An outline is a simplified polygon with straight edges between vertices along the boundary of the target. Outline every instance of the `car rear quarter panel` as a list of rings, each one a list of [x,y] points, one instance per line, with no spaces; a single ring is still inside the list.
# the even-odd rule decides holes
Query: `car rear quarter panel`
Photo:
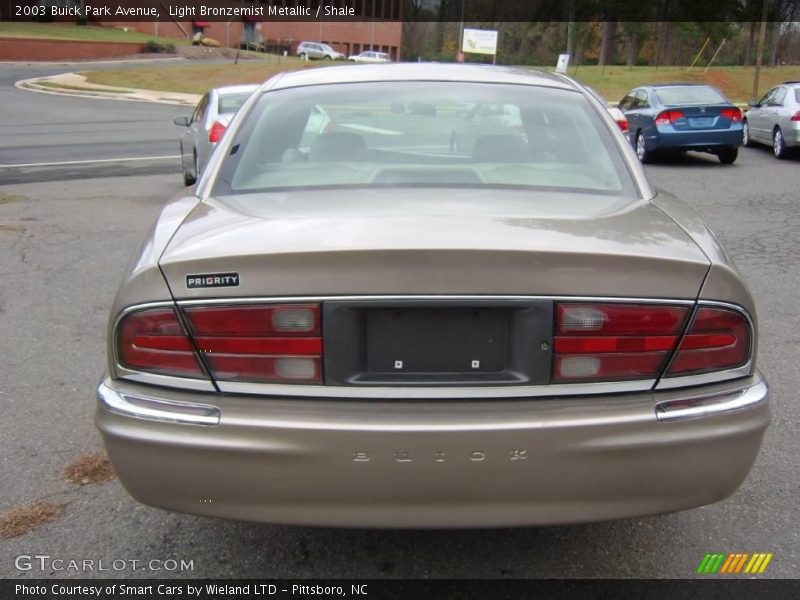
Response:
[[[731,257],[725,250],[714,233],[691,206],[669,193],[660,190],[653,202],[687,232],[706,255],[711,263],[709,270],[699,294],[699,299],[728,302],[743,307],[750,315],[757,331],[757,317],[755,304],[752,294],[739,273]]]
[[[199,199],[194,196],[188,196],[183,192],[174,197],[166,204],[152,228],[148,231],[138,250],[134,255],[123,276],[122,281],[112,305],[110,320],[108,326],[108,339],[109,373],[115,373],[115,366],[113,361],[114,351],[111,345],[113,341],[113,327],[117,317],[125,309],[133,305],[170,300],[172,296],[158,264],[159,258],[180,224],[198,203]]]

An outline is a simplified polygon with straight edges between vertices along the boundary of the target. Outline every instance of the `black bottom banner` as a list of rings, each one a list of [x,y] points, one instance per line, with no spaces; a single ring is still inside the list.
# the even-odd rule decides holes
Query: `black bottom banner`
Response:
[[[0,598],[4,600],[41,599],[68,600],[79,599],[118,600],[130,599],[143,600],[171,598],[209,600],[295,600],[311,598],[321,600],[345,598],[371,600],[396,599],[422,600],[428,598],[440,600],[501,599],[542,599],[569,600],[586,598],[596,600],[629,598],[683,600],[800,599],[800,580],[602,580],[431,580],[415,579],[312,580],[86,580],[0,580]]]

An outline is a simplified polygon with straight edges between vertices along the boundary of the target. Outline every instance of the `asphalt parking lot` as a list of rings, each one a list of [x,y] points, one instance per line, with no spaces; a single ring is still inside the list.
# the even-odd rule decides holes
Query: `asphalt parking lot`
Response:
[[[722,166],[714,157],[690,154],[647,167],[653,184],[689,201],[718,234],[753,290],[759,310],[760,340],[758,363],[772,387],[774,420],[751,476],[732,498],[714,505],[675,514],[580,526],[470,531],[398,531],[319,529],[230,522],[164,512],[135,503],[117,481],[76,487],[65,480],[62,469],[76,456],[102,447],[92,422],[95,389],[105,364],[105,331],[110,303],[128,260],[166,199],[181,190],[180,168],[176,153],[179,130],[171,125],[172,117],[190,112],[176,107],[34,94],[9,87],[13,81],[30,75],[31,67],[14,67],[0,75],[0,100],[6,111],[0,126],[0,269],[0,401],[5,413],[0,425],[0,513],[40,500],[67,504],[61,518],[20,537],[0,541],[0,577],[78,577],[85,576],[166,577],[423,577],[691,577],[706,552],[771,552],[775,554],[765,577],[796,577],[800,569],[800,530],[796,524],[800,479],[800,410],[794,394],[800,387],[800,314],[797,309],[800,284],[800,157],[778,162],[767,148],[744,148],[734,166]],[[128,561],[124,569],[101,572],[18,569],[13,558],[36,553],[67,560]],[[151,570],[140,566],[153,559],[193,561],[192,571]],[[36,67],[36,74],[59,71],[59,67]]]

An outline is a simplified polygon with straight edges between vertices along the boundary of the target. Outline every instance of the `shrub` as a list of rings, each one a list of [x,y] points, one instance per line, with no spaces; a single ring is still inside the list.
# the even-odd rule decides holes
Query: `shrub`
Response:
[[[163,50],[162,45],[153,40],[149,40],[144,44],[143,48],[145,52],[150,53],[161,53]]]
[[[144,52],[151,53],[168,53],[172,54],[176,53],[176,49],[175,45],[171,43],[165,44],[161,44],[153,40],[149,40],[144,44],[143,48]]]

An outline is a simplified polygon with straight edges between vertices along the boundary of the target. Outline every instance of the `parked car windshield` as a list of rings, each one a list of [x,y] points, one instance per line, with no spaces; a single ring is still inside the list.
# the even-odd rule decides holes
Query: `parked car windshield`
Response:
[[[222,114],[238,112],[238,110],[250,96],[253,92],[249,92],[227,93],[229,94],[220,95],[218,105],[218,113]]]
[[[705,86],[676,86],[672,87],[660,87],[655,89],[655,94],[663,105],[720,104],[729,102],[718,91],[711,87]]]
[[[550,188],[636,197],[636,188],[613,136],[590,103],[575,91],[532,86],[450,82],[405,82],[342,83],[292,88],[264,93],[235,134],[229,154],[224,160],[212,192],[219,195],[301,188],[318,188],[338,186],[437,186]]]

